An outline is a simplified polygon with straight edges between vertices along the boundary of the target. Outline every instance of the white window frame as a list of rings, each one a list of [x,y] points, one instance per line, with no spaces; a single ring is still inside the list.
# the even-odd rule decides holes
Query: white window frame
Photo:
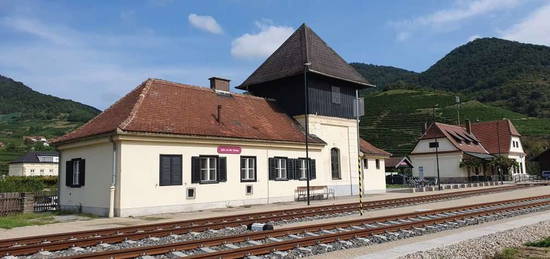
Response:
[[[199,161],[200,171],[200,181],[203,182],[213,182],[217,181],[217,162],[218,158],[216,157],[200,157],[200,163]],[[205,165],[207,166],[203,168],[203,161],[206,161]]]
[[[80,160],[78,159],[75,160],[74,159],[72,164],[73,168],[73,174],[72,185],[75,186],[81,185],[80,184],[79,180],[80,176]]]
[[[299,167],[300,176],[299,180],[306,180],[307,178],[307,166],[306,159],[300,159],[298,160],[300,164]]]
[[[244,166],[245,167],[241,168],[241,172],[244,172],[244,178],[240,179],[244,181],[254,181],[255,179],[255,166],[256,158],[254,157],[241,157],[241,160],[244,160]]]
[[[286,158],[274,158],[276,159],[276,163],[275,168],[277,174],[276,176],[276,180],[286,180],[288,179],[287,160]]]

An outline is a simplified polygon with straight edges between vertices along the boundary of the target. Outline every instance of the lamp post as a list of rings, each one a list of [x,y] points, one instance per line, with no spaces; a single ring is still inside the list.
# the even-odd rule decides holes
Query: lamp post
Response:
[[[307,205],[310,206],[310,170],[309,147],[309,143],[308,139],[309,135],[309,121],[308,117],[309,111],[309,93],[308,88],[307,73],[311,64],[312,63],[306,62],[304,65],[304,84],[305,106],[305,141],[306,163],[306,187]]]
[[[436,160],[437,174],[438,190],[441,190],[440,177],[439,159],[438,154],[439,142],[438,144],[438,139],[436,136],[434,144],[435,148]],[[437,104],[433,106],[433,122],[435,126],[436,120],[436,116],[435,114],[436,108],[438,105]]]

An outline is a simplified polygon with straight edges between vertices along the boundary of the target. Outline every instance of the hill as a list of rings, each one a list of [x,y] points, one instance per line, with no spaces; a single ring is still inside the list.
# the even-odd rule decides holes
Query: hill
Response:
[[[16,158],[25,152],[33,148],[44,148],[46,147],[24,145],[23,141],[23,136],[43,136],[50,138],[62,135],[71,130],[81,125],[98,114],[100,111],[93,107],[69,100],[63,99],[53,96],[40,93],[21,83],[6,77],[0,75],[0,120],[0,142],[3,142],[6,146],[0,149],[0,174],[6,174],[8,167],[7,163]]]
[[[418,85],[418,73],[411,71],[403,69],[390,66],[382,66],[370,64],[356,63],[351,63],[352,66],[366,78],[372,84],[376,85],[377,89],[381,90],[385,89],[390,86],[397,85],[402,85],[406,84],[411,85]]]
[[[460,94],[472,99],[534,117],[550,118],[550,47],[516,42],[494,38],[481,38],[460,46],[453,50],[427,70],[418,74],[403,73],[399,68],[386,69],[384,74],[377,73],[381,69],[375,66],[357,63],[351,64],[368,79],[374,82],[382,82],[382,89],[390,87],[390,89],[400,88],[413,89],[419,87],[449,91]]]
[[[398,89],[364,94],[366,106],[366,113],[361,122],[361,135],[370,142],[396,155],[404,155],[410,152],[420,135],[425,122],[432,122],[433,106],[437,104],[436,115],[436,120],[440,122],[457,124],[457,108],[455,102],[455,94],[443,91],[415,90]],[[476,100],[465,99],[460,108],[460,119],[462,124],[467,119],[474,121],[486,121],[506,118],[511,120],[523,136],[524,145],[530,153],[538,152],[529,147],[536,144],[529,142],[545,143],[550,144],[550,119],[529,117],[525,115],[490,105],[484,104]]]

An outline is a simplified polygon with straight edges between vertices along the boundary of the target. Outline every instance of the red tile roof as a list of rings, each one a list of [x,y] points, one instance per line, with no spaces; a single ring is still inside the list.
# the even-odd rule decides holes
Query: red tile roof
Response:
[[[184,135],[222,137],[292,142],[304,142],[304,133],[301,126],[293,119],[279,109],[275,103],[266,99],[242,94],[220,94],[208,88],[187,85],[156,79],[148,79],[132,91],[96,117],[81,127],[55,140],[54,143],[60,143],[102,134],[115,132],[119,130],[130,132],[157,133]],[[311,134],[310,141],[316,143],[325,143]],[[221,117],[219,123],[217,109],[221,105]]]
[[[391,157],[385,160],[385,167],[391,167],[395,168],[402,167],[413,167],[411,161],[406,157]]]
[[[481,122],[476,123],[472,123],[472,132],[478,137],[485,148],[492,154],[499,154],[499,142],[500,144],[500,153],[506,153],[510,151],[510,145],[512,136],[520,137],[521,136],[517,130],[514,126],[511,121],[507,120],[499,120],[495,121]]]
[[[424,139],[445,138],[449,140],[456,148],[462,151],[467,152],[482,153],[487,154],[488,152],[476,137],[472,134],[468,133],[464,127],[459,126],[440,123],[436,122],[429,127],[424,135],[419,139]]]
[[[365,140],[361,138],[360,141],[360,150],[365,154],[370,155],[387,156],[391,156],[391,153],[385,151],[376,147],[370,143]]]

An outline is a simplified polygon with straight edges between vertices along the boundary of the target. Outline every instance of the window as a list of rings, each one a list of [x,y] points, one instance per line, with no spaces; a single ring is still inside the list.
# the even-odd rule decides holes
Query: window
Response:
[[[226,182],[226,168],[227,166],[226,157],[210,156],[204,156],[192,157],[192,183],[196,183],[205,184],[211,183]]]
[[[341,98],[340,87],[334,86],[332,86],[331,89],[332,103],[337,104],[341,104]]]
[[[252,195],[253,193],[253,186],[251,185],[246,185],[245,190],[246,195]]]
[[[519,165],[521,175],[522,174],[524,173],[523,168],[523,163],[520,162]]]
[[[67,161],[66,160],[65,172],[66,176],[65,181],[66,186],[74,188],[84,186],[85,184],[85,170],[86,168],[85,163],[85,159],[77,158]]]
[[[307,180],[307,160],[305,159],[300,159],[298,160],[299,164],[298,166],[299,172],[299,180]]]
[[[340,160],[340,152],[338,148],[332,148],[331,151],[331,171],[332,179],[341,179]]]
[[[31,174],[32,173],[36,171],[34,169],[30,169]]]
[[[187,188],[186,191],[186,198],[189,199],[195,199],[195,197],[196,193],[195,188]]]
[[[276,176],[276,180],[287,180],[287,159],[285,158],[276,158],[276,165],[275,169],[277,174]]]
[[[256,157],[248,157],[242,156],[241,159],[241,182],[251,182],[256,181]]]
[[[364,159],[364,169],[368,169],[368,159]]]
[[[376,169],[380,169],[380,160],[378,159],[376,159]]]
[[[79,185],[80,173],[80,160],[75,160],[73,163],[73,175],[72,184],[73,186],[77,186]]]
[[[182,185],[182,155],[160,155],[159,181],[159,185],[161,186]]]
[[[52,173],[53,171],[53,169],[49,169],[49,172]]]
[[[44,169],[40,169],[40,173],[44,173]]]
[[[202,182],[216,181],[217,179],[217,159],[214,157],[201,157],[200,160],[200,169],[201,173],[200,174],[200,178]]]

